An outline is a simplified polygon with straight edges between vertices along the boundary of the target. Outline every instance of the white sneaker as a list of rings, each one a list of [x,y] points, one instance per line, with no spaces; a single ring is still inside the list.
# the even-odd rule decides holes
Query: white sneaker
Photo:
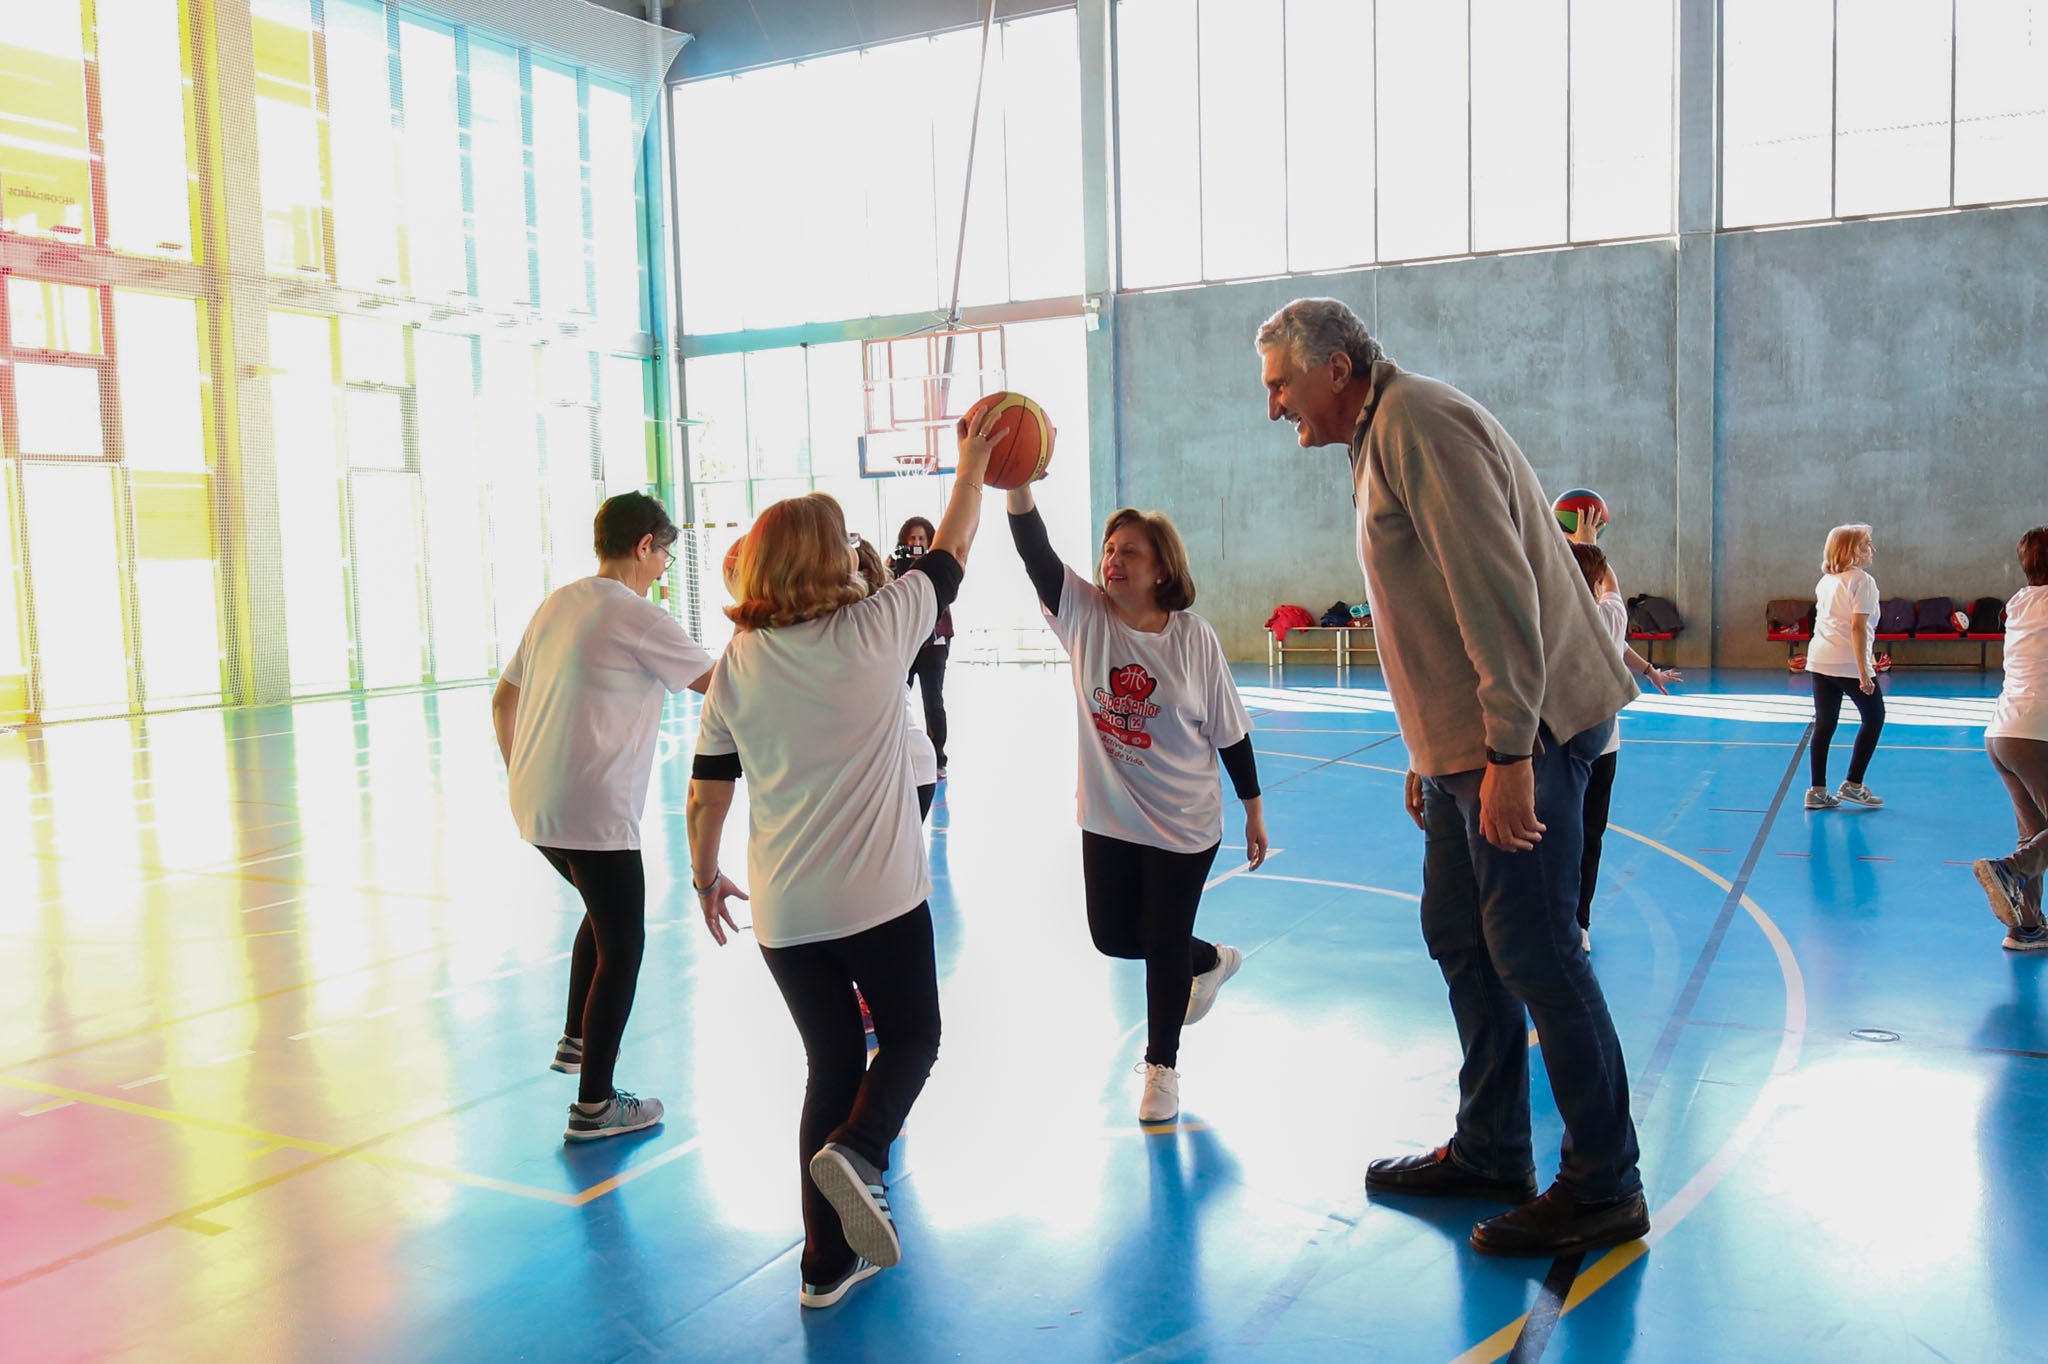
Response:
[[[1582,929],[1581,934],[1582,950],[1589,954],[1591,950],[1590,929]]]
[[[1178,1087],[1179,1075],[1176,1069],[1162,1065],[1141,1063],[1137,1068],[1145,1073],[1145,1084],[1138,1115],[1142,1123],[1161,1123],[1170,1121],[1178,1115]]]
[[[1804,799],[1804,808],[1808,810],[1821,810],[1837,808],[1842,803],[1840,797],[1819,786],[1809,787]]]
[[[1242,967],[1243,955],[1240,950],[1229,946],[1217,945],[1215,949],[1218,957],[1217,965],[1210,970],[1195,976],[1191,982],[1190,995],[1184,1021],[1187,1026],[1202,1020],[1212,1008],[1222,987]]]
[[[1840,800],[1874,808],[1884,805],[1883,798],[1870,791],[1868,787],[1860,783],[1853,783],[1844,781],[1838,789],[1837,794]]]

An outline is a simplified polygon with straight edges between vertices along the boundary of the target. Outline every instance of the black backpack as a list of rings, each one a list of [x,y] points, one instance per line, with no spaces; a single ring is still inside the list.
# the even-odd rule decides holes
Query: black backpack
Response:
[[[1954,601],[1945,596],[1918,600],[1915,606],[1914,632],[1918,635],[1934,635],[1955,634],[1957,629],[1953,619],[1956,609]]]
[[[2003,634],[2004,628],[2005,602],[1999,598],[1987,596],[1973,600],[1968,611],[1968,631],[1972,634]]]
[[[1628,628],[1631,633],[1642,635],[1675,635],[1683,632],[1684,624],[1674,602],[1667,598],[1646,594],[1641,594],[1628,600]]]
[[[1320,619],[1319,624],[1326,627],[1349,627],[1352,621],[1350,605],[1340,600],[1325,611]]]
[[[1789,634],[1811,636],[1817,607],[1815,601],[1800,599],[1773,599],[1766,605],[1767,632],[1780,635]]]
[[[1881,601],[1874,631],[1877,635],[1905,635],[1912,631],[1916,617],[1915,603],[1906,599],[1894,598]]]

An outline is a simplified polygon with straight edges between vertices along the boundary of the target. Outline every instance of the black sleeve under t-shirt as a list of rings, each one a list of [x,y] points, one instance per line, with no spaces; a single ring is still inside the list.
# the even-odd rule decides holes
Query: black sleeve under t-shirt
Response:
[[[905,572],[923,572],[932,580],[937,600],[937,615],[943,615],[955,601],[964,575],[964,568],[949,551],[933,550],[918,558]]]
[[[1256,770],[1256,762],[1251,738],[1248,734],[1236,743],[1219,750],[1225,768],[1232,782],[1235,793],[1240,800],[1248,801],[1261,795]]]
[[[1052,547],[1043,519],[1035,507],[1026,513],[1010,515],[1009,520],[1014,542],[1039,599],[1047,612],[1057,614],[1063,593],[1065,569]]]
[[[743,774],[740,757],[736,752],[728,754],[698,754],[694,756],[692,768],[692,779],[710,781],[737,781]]]

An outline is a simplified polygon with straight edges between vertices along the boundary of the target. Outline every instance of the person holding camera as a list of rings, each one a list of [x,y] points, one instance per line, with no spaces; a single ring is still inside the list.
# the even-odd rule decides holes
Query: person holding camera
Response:
[[[938,779],[946,778],[947,718],[942,695],[949,642],[955,633],[949,607],[939,613],[933,632],[921,647],[910,667],[907,680],[919,683],[923,703],[927,733],[936,755]],[[915,515],[902,523],[891,559],[891,576],[902,576],[931,547],[935,533],[931,521]]]

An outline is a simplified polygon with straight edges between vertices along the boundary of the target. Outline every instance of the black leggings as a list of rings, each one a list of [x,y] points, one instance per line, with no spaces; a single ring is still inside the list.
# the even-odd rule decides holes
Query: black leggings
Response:
[[[1582,931],[1590,928],[1590,910],[1596,890],[1601,859],[1603,838],[1608,822],[1612,789],[1618,763],[1618,751],[1601,755],[1592,763],[1583,805],[1583,839],[1577,919]]]
[[[615,1064],[624,1029],[633,1004],[645,943],[645,885],[641,853],[637,850],[565,850],[541,847],[537,849],[578,892],[587,909],[573,946],[564,1034],[583,1039],[583,1057],[579,1080],[579,1100],[592,1103],[611,1099]]]
[[[800,1125],[799,1156],[805,1241],[801,1277],[814,1284],[835,1280],[854,1260],[835,1211],[808,1176],[808,1160],[828,1142],[840,1142],[883,1171],[889,1167],[889,1151],[935,1062],[941,1036],[933,926],[928,904],[922,903],[908,913],[848,937],[779,948],[762,946],[762,955],[803,1040],[809,1067]],[[878,1050],[870,1065],[856,986],[872,1017]]]
[[[1829,748],[1838,723],[1842,699],[1846,696],[1856,705],[1860,719],[1860,727],[1852,752],[1846,781],[1861,784],[1879,739],[1885,719],[1885,706],[1882,691],[1875,688],[1867,696],[1861,691],[1859,679],[1837,677],[1823,673],[1808,672],[1812,682],[1815,711],[1815,728],[1811,746],[1811,786],[1826,787]]]
[[[927,642],[915,657],[906,678],[920,683],[927,733],[933,745],[938,765],[942,770],[947,766],[946,748],[948,729],[943,696],[943,684],[949,649],[948,644]]]
[[[1147,1063],[1175,1067],[1179,1038],[1189,1001],[1192,976],[1214,969],[1218,958],[1213,944],[1192,935],[1200,899],[1218,847],[1195,853],[1177,853],[1084,831],[1082,854],[1087,915],[1094,946],[1106,956],[1145,961],[1148,1015]]]

